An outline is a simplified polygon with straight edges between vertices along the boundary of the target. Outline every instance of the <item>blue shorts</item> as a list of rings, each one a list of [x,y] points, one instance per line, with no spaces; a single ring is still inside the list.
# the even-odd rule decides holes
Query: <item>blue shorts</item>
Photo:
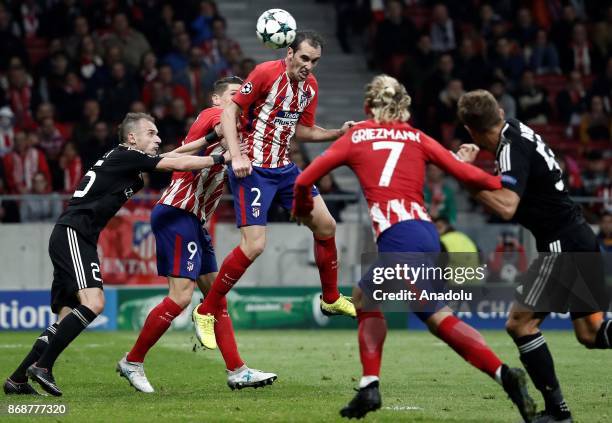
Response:
[[[374,265],[388,267],[400,263],[415,267],[436,265],[436,254],[441,251],[439,235],[434,224],[430,222],[421,220],[408,220],[394,224],[379,235],[377,242],[377,249],[381,259]],[[443,281],[428,281],[414,284],[411,289],[417,291],[426,290],[432,292],[439,292],[444,289]],[[428,311],[414,311],[419,319],[424,321],[445,305],[440,302],[433,304],[421,304],[420,307]],[[361,290],[370,293],[372,290],[372,274],[369,270],[359,283]],[[412,255],[400,253],[418,253]]]
[[[228,177],[233,195],[236,223],[238,227],[253,225],[265,226],[267,223],[268,211],[273,204],[278,204],[287,210],[291,211],[294,194],[294,184],[301,171],[295,164],[293,163],[279,168],[271,168],[253,167],[250,175],[243,178],[237,178],[233,172],[231,166],[228,167]],[[313,186],[312,191],[312,197],[319,195],[317,188]]]
[[[152,211],[151,218],[151,226],[156,239],[157,261],[158,275],[187,278],[195,281],[199,276],[218,271],[215,254],[210,236],[195,215],[181,209],[162,204],[156,204]]]

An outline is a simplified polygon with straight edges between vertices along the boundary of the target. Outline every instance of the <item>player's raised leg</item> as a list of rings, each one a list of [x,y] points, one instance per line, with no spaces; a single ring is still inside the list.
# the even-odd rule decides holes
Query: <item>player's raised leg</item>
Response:
[[[338,267],[337,252],[335,240],[336,223],[327,208],[321,196],[318,195],[313,198],[314,206],[310,219],[304,220],[305,225],[309,227],[313,233],[314,243],[315,260],[318,268],[321,282],[322,292],[321,308],[324,313],[328,315],[347,315],[351,317],[356,317],[355,307],[347,298],[340,294],[338,287]]]
[[[379,381],[383,347],[387,331],[386,319],[379,309],[363,310],[363,296],[361,288],[357,286],[353,290],[352,298],[356,308],[358,323],[358,339],[362,372],[358,392],[350,402],[340,412],[341,416],[349,418],[362,418],[369,412],[379,409],[382,404],[379,388]]]

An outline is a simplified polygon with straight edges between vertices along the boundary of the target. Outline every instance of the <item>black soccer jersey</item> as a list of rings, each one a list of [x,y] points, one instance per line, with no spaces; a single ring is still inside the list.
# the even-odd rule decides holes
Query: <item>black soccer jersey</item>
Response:
[[[515,119],[508,119],[501,133],[500,141],[496,154],[497,162],[503,186],[517,193],[520,198],[520,202],[515,215],[516,221],[531,231],[539,242],[553,239],[561,230],[584,220],[579,206],[571,200],[562,178],[562,173],[553,153],[540,136],[523,123]]]
[[[120,145],[103,155],[83,177],[68,204],[67,208],[58,220],[57,224],[70,226],[91,242],[96,243],[100,233],[107,223],[127,201],[135,193],[143,187],[143,181],[140,173],[154,170],[161,158],[157,156],[150,156],[138,150],[131,149]]]

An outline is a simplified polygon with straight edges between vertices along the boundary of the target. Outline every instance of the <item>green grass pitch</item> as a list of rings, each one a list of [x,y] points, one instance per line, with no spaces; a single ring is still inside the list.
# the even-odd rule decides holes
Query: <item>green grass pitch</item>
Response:
[[[272,387],[231,391],[226,385],[224,366],[218,351],[192,351],[191,332],[169,332],[150,352],[145,365],[147,376],[156,390],[154,394],[139,394],[115,373],[115,363],[135,340],[136,333],[85,333],[66,350],[57,363],[54,372],[58,384],[64,391],[64,397],[1,397],[0,421],[20,421],[129,422],[133,421],[198,422],[234,421],[243,422],[281,421],[341,421],[337,411],[352,398],[360,373],[355,331],[238,331],[237,336],[242,357],[252,367],[276,372],[280,377]],[[427,332],[389,331],[385,347],[381,381],[383,409],[369,415],[366,421],[379,422],[415,421],[420,422],[515,422],[521,419],[499,385],[461,360],[454,352]],[[556,361],[556,367],[567,400],[577,422],[607,422],[612,420],[612,351],[590,351],[579,345],[570,332],[547,331],[545,335]],[[0,377],[8,376],[30,347],[36,332],[4,333],[0,334]],[[7,404],[66,404],[69,414],[59,417],[7,417]],[[510,365],[520,365],[516,348],[506,334],[500,331],[485,331],[484,336],[495,351]],[[543,401],[532,385],[531,391],[541,407]]]

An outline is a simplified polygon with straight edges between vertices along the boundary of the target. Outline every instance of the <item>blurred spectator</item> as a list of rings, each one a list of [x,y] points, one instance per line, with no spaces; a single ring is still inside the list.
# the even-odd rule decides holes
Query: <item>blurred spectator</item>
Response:
[[[444,90],[439,93],[436,111],[436,120],[447,123],[457,123],[457,104],[461,96],[465,93],[461,79],[451,79]]]
[[[489,89],[503,110],[506,119],[512,119],[516,118],[516,102],[512,96],[506,92],[506,86],[503,80],[495,80],[491,85]]]
[[[590,44],[588,39],[585,25],[579,23],[573,26],[571,42],[569,44],[560,49],[561,57],[561,67],[566,72],[577,71],[583,75],[590,75],[596,71],[600,70],[601,60],[596,50]]]
[[[200,44],[211,39],[213,35],[212,26],[213,17],[218,16],[217,7],[214,1],[209,0],[200,1],[199,8],[199,15],[191,22],[190,27],[194,35],[193,40],[196,45]]]
[[[433,6],[432,17],[432,21],[430,30],[430,34],[432,43],[432,50],[440,53],[455,50],[458,43],[458,35],[453,21],[450,17],[446,5],[440,3]]]
[[[347,195],[352,193],[340,189],[334,180],[331,174],[325,174],[316,184],[317,187],[322,195]],[[341,213],[350,203],[355,201],[336,199],[326,199],[326,205],[330,213],[336,222],[342,222]]]
[[[569,47],[571,37],[573,28],[578,22],[575,9],[571,4],[566,4],[563,8],[562,17],[553,24],[551,31],[551,39],[555,44],[559,52],[561,52]]]
[[[124,64],[120,62],[112,64],[111,80],[109,84],[105,89],[101,102],[102,111],[105,118],[111,122],[116,123],[120,122],[128,111],[131,103],[139,98],[139,91],[132,78],[128,75]]]
[[[179,74],[185,71],[185,70],[189,64],[189,55],[191,47],[191,42],[189,36],[185,31],[175,36],[173,40],[173,50],[163,58],[163,63],[170,65],[174,74]]]
[[[507,38],[503,37],[497,40],[495,50],[491,64],[493,70],[494,76],[505,81],[511,89],[514,88],[514,84],[518,81],[525,67],[525,63],[521,54],[516,51],[517,46],[516,46]]]
[[[580,115],[586,108],[586,91],[584,87],[580,73],[576,71],[571,71],[568,77],[566,89],[565,89],[558,93],[556,101],[558,114],[561,121],[572,126],[578,125],[580,121]]]
[[[156,55],[152,52],[148,52],[143,56],[139,74],[139,80],[141,88],[156,79],[159,73],[157,67],[157,59]]]
[[[189,65],[181,75],[174,79],[189,91],[190,97],[190,103],[200,109],[204,106],[212,89],[213,84],[216,79],[216,74],[209,69],[204,60],[204,55],[201,47],[192,47],[190,51],[190,58]]]
[[[87,91],[92,97],[96,95],[99,73],[104,65],[104,61],[99,54],[92,36],[87,35],[82,38],[78,48],[78,56],[77,61],[80,77],[84,80]]]
[[[68,36],[71,32],[73,21],[82,14],[82,1],[74,0],[57,0],[47,7],[47,11],[43,17],[43,25],[45,25],[45,36],[51,38],[62,38]]]
[[[44,10],[42,4],[35,0],[22,0],[16,4],[13,16],[19,27],[20,35],[27,39],[43,35],[41,30],[42,24],[41,20]]]
[[[26,51],[23,41],[16,35],[19,33],[18,29],[13,21],[7,8],[3,3],[0,3],[0,40],[3,40],[0,44],[0,72],[4,72],[7,68],[11,57],[19,57],[22,63],[26,58]]]
[[[601,216],[599,224],[599,230],[597,236],[600,245],[603,252],[612,253],[612,213],[608,212]]]
[[[424,200],[430,215],[433,219],[441,217],[447,219],[450,224],[454,224],[456,220],[456,208],[455,197],[453,189],[444,182],[444,172],[435,165],[431,164],[427,166],[426,177],[426,181],[424,189]]]
[[[442,256],[443,266],[453,268],[470,268],[474,269],[480,265],[480,256],[478,247],[470,237],[464,233],[457,230],[450,224],[447,218],[443,217],[439,217],[434,220],[440,239],[441,250],[445,253],[449,253]],[[466,277],[465,282],[479,282],[478,277]]]
[[[42,66],[40,82],[41,90],[41,97],[46,101],[54,103],[57,107],[61,107],[61,106],[57,97],[59,96],[58,92],[62,90],[62,87],[69,69],[69,61],[66,53],[61,50],[50,55],[47,61]]]
[[[171,100],[175,98],[181,98],[184,102],[187,115],[193,114],[194,110],[189,93],[185,87],[174,82],[172,68],[167,64],[160,66],[158,79],[153,83],[148,85],[143,89],[142,100],[150,111],[154,112],[155,117],[163,118],[169,109]],[[159,109],[160,107],[164,110]]]
[[[16,202],[8,200],[2,200],[0,203],[0,223],[10,223],[19,222],[19,210]],[[2,172],[0,172],[0,195],[10,194],[7,189],[5,181],[2,176]],[[0,161],[0,171],[2,166]]]
[[[72,34],[63,40],[64,48],[68,55],[74,60],[78,59],[79,53],[82,49],[82,42],[85,37],[91,37],[95,47],[95,51],[98,51],[100,47],[97,38],[94,39],[94,35],[90,30],[89,22],[85,16],[79,16],[74,19],[72,26],[73,28]]]
[[[226,19],[220,16],[216,16],[212,22],[213,37],[210,43],[204,43],[210,45],[210,48],[205,53],[207,56],[216,55],[227,57],[231,49],[237,49],[241,55],[239,42],[227,36],[227,23]],[[215,58],[215,61],[220,60]]]
[[[501,233],[499,241],[493,253],[490,255],[488,264],[491,280],[496,281],[501,281],[509,283],[513,283],[519,275],[527,271],[528,265],[527,257],[524,246],[521,245],[516,235],[511,230],[505,230]]]
[[[492,6],[488,3],[484,3],[480,8],[479,15],[479,27],[480,33],[485,40],[489,43],[493,38],[493,29],[496,24],[501,21],[501,17],[495,12]]]
[[[537,25],[533,22],[533,18],[530,9],[523,7],[518,10],[517,17],[517,21],[513,31],[512,32],[512,38],[518,41],[521,47],[524,47],[533,43],[536,38],[536,35],[538,31]]]
[[[113,32],[106,36],[105,42],[110,45],[112,44],[121,46],[123,53],[123,59],[128,66],[133,70],[137,69],[141,62],[142,55],[151,50],[151,46],[142,33],[130,27],[128,17],[123,13],[117,13],[113,18]]]
[[[602,154],[599,150],[594,150],[587,155],[586,168],[582,175],[582,179],[584,188],[584,195],[589,196],[595,196],[599,187],[602,186],[608,182],[607,166]]]
[[[455,61],[456,68],[458,69],[458,75],[463,82],[466,90],[472,90],[482,86],[484,81],[486,80],[490,71],[481,53],[477,52],[472,38],[466,37],[462,41],[459,49],[459,53]]]
[[[605,72],[596,79],[593,84],[592,89],[592,94],[595,95],[601,96],[603,100],[605,109],[608,111],[612,111],[612,56],[607,59],[606,65]]]
[[[425,83],[424,92],[428,98],[436,99],[441,91],[447,86],[450,80],[456,78],[456,74],[455,70],[454,61],[450,54],[443,54],[439,57],[436,70],[432,73]]]
[[[132,113],[148,113],[147,109],[145,105],[142,101],[135,101],[130,105],[130,109],[129,112]]]
[[[583,187],[581,171],[577,161],[575,159],[568,155],[557,154],[557,161],[560,166],[562,174],[562,177],[564,184],[568,189],[571,195],[581,195],[583,191]],[[546,142],[549,140],[543,140]]]
[[[185,130],[186,111],[184,101],[179,98],[174,98],[171,103],[169,114],[158,122],[159,135],[163,143],[180,144],[186,135]]]
[[[13,150],[15,133],[14,135],[13,123],[14,115],[12,111],[9,106],[5,106],[0,109],[0,158]]]
[[[39,142],[38,146],[43,150],[48,160],[53,161],[57,160],[65,142],[66,141],[55,124],[54,119],[50,117],[46,117],[41,120],[38,130]]]
[[[28,139],[28,135],[24,132],[17,132],[15,135],[15,147],[13,152],[6,154],[3,158],[4,176],[8,193],[13,194],[24,194],[30,192],[32,188],[32,182],[34,175],[38,172],[42,172],[45,176],[49,186],[51,182],[51,175],[47,161],[43,152],[35,148],[31,145],[32,141]]]
[[[158,57],[163,57],[171,51],[172,47],[172,40],[173,36],[172,29],[174,18],[174,10],[172,4],[168,3],[164,3],[161,7],[161,13],[153,19],[147,20],[146,33],[152,47]]]
[[[80,148],[83,165],[83,169],[88,169],[103,155],[113,147],[113,142],[111,139],[108,124],[102,121],[99,121],[94,124],[94,128],[91,137],[87,140],[87,144]]]
[[[582,115],[579,128],[579,133],[580,139],[583,144],[587,144],[592,141],[612,141],[612,119],[609,113],[605,111],[602,97],[598,96],[591,97],[589,110]]]
[[[436,56],[431,47],[431,37],[427,34],[421,34],[418,38],[416,47],[416,51],[405,60],[400,70],[400,79],[407,89],[409,93],[415,100],[417,89],[421,89],[424,83],[434,71],[437,61]]]
[[[19,211],[20,213],[20,220],[22,223],[33,222],[56,222],[63,210],[62,202],[57,193],[52,193],[44,174],[38,171],[33,177],[31,194],[40,198],[30,198],[20,201]]]
[[[377,66],[388,72],[390,71],[390,62],[394,56],[404,56],[411,52],[416,41],[417,32],[415,27],[411,20],[405,18],[403,14],[403,3],[399,0],[392,0],[387,2],[386,9],[386,17],[377,27],[374,43],[375,59]]]
[[[547,124],[550,111],[550,105],[548,101],[548,96],[546,91],[535,83],[535,77],[533,71],[528,70],[523,73],[520,84],[516,92],[516,96],[518,104],[517,111],[517,118],[527,124]]]
[[[5,81],[2,81],[6,95],[7,101],[15,116],[15,126],[19,129],[31,129],[34,125],[34,121],[32,117],[32,111],[39,101],[37,90],[34,89],[34,82],[32,78],[26,71],[21,62],[18,58],[11,58]]]
[[[547,32],[541,28],[537,33],[535,44],[531,50],[530,63],[532,69],[538,74],[557,73],[561,73],[558,53],[556,48],[553,43],[549,42]]]
[[[98,102],[92,98],[84,102],[84,106],[82,112],[82,116],[74,126],[72,133],[72,139],[76,144],[78,150],[81,151],[86,148],[88,140],[93,135],[94,126],[100,119],[100,107]]]
[[[62,191],[66,193],[73,193],[75,190],[83,174],[83,170],[81,158],[79,157],[78,152],[74,143],[69,142],[65,144],[59,159],[59,167],[63,170],[64,182]]]
[[[61,87],[55,91],[52,101],[57,107],[58,119],[63,122],[73,122],[78,120],[82,112],[85,98],[85,89],[83,83],[75,72],[68,72]]]

